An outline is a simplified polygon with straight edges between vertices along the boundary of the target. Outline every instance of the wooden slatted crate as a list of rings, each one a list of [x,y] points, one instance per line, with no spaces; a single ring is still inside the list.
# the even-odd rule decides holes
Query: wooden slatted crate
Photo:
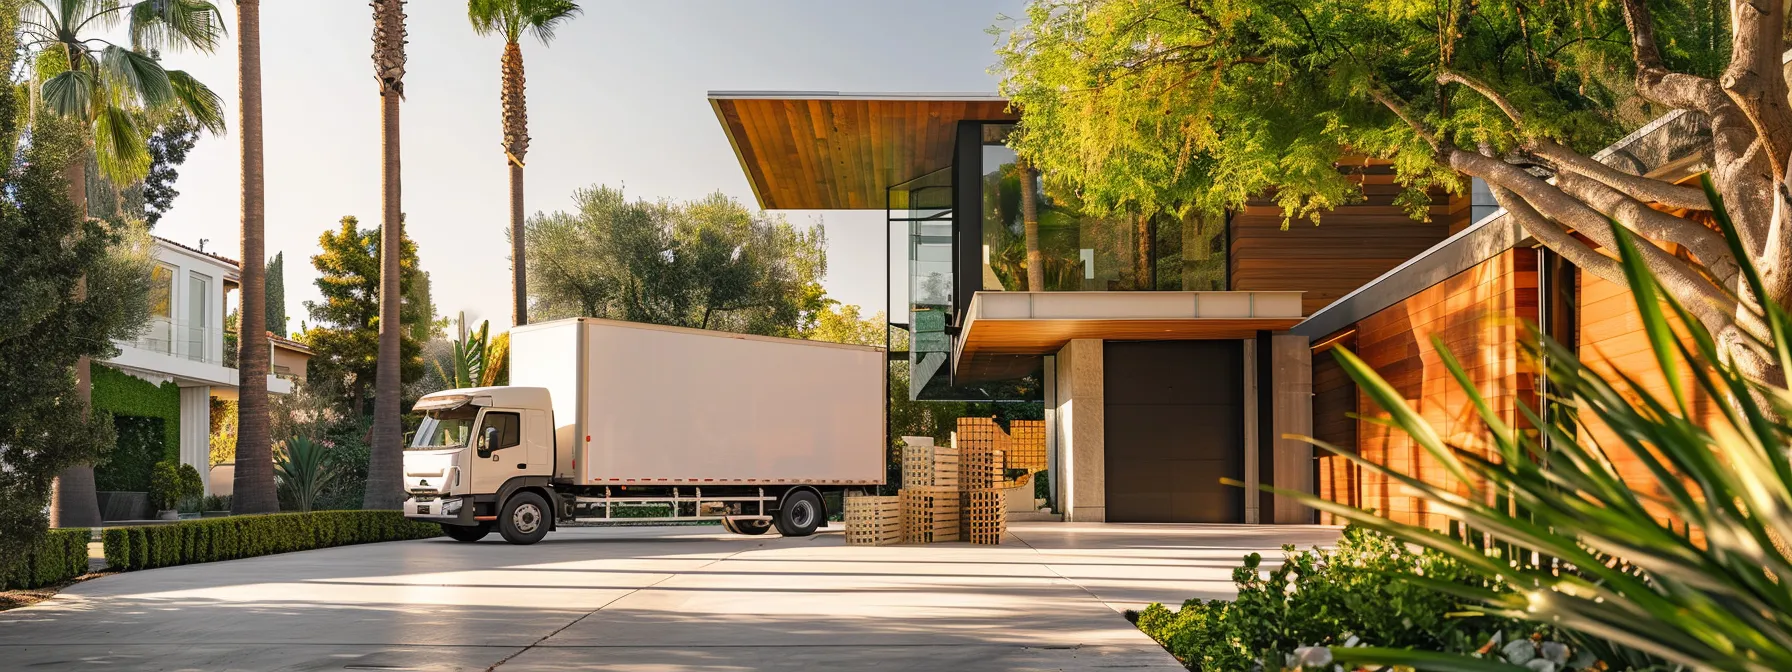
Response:
[[[1046,469],[1048,465],[1045,424],[1043,420],[1013,420],[1010,425],[1011,442],[1005,452],[1007,469],[1022,470],[1027,475]]]
[[[902,485],[912,487],[932,487],[955,488],[959,487],[960,461],[959,451],[955,447],[926,444],[910,444],[905,447],[903,456]]]
[[[974,544],[999,545],[1005,529],[1005,498],[1002,490],[979,490],[965,493],[961,525],[964,539]]]
[[[903,542],[902,527],[902,501],[900,496],[856,496],[844,498],[843,513],[845,525],[845,537],[847,545],[860,545],[879,546],[897,544]]]
[[[954,489],[929,487],[902,488],[900,495],[902,508],[901,525],[903,538],[906,543],[929,543],[959,540],[960,534],[960,504],[961,494]]]
[[[961,491],[987,490],[999,486],[1002,481],[1001,465],[998,456],[1008,442],[1008,437],[991,418],[958,418],[955,445],[959,452],[960,463],[959,484]]]

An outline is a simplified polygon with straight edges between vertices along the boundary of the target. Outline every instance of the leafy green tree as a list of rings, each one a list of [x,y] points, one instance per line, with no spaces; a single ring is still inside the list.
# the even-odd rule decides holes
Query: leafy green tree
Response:
[[[509,344],[508,331],[494,336],[489,334],[489,321],[482,321],[477,329],[464,337],[450,342],[450,348],[445,357],[431,362],[446,389],[503,385],[508,383],[508,352]]]
[[[509,174],[510,198],[510,229],[513,293],[513,325],[528,324],[524,194],[524,161],[529,145],[526,99],[526,79],[520,41],[524,32],[529,32],[544,46],[551,42],[556,28],[578,15],[582,11],[574,0],[468,0],[468,15],[475,32],[481,36],[500,35],[506,43],[501,59],[501,96],[503,143]]]
[[[41,537],[47,523],[68,526],[98,523],[91,464],[115,441],[112,417],[101,412],[88,416],[81,362],[115,355],[114,339],[131,339],[149,318],[150,268],[149,241],[140,228],[81,216],[69,199],[63,168],[82,155],[86,138],[79,122],[42,115],[25,145],[17,126],[28,110],[15,87],[0,87],[0,143],[6,187],[0,194],[0,267],[6,274],[8,291],[0,292],[0,557],[12,557]],[[0,0],[0,70],[10,71],[17,53],[18,0]],[[52,503],[52,481],[58,482],[54,520],[45,520],[45,507]]]
[[[200,129],[190,116],[176,115],[165,122],[149,137],[147,148],[150,158],[150,164],[140,188],[145,220],[152,228],[171,209],[174,199],[181,194],[174,185],[178,177],[178,167],[182,165],[200,137]]]
[[[283,252],[279,252],[266,264],[266,329],[283,337],[288,336],[284,289],[284,265]]]
[[[1700,0],[1522,2],[1511,0],[1380,1],[1376,0],[1142,0],[1134,2],[1038,0],[999,46],[1004,91],[1023,113],[1013,144],[1057,192],[1074,193],[1095,210],[1138,212],[1239,207],[1248,199],[1272,193],[1289,218],[1320,219],[1323,211],[1362,199],[1360,187],[1341,166],[1363,156],[1391,161],[1406,191],[1400,201],[1420,217],[1431,187],[1462,192],[1465,176],[1481,178],[1524,231],[1594,276],[1622,284],[1613,223],[1655,242],[1641,246],[1646,263],[1750,374],[1783,381],[1784,373],[1759,344],[1768,338],[1763,304],[1792,307],[1792,245],[1786,245],[1792,195],[1785,187],[1792,155],[1792,111],[1782,70],[1784,2],[1732,2],[1727,11]],[[1713,166],[1711,176],[1737,223],[1736,247],[1705,224],[1711,206],[1701,190],[1633,174],[1618,156],[1596,161],[1591,154],[1651,119],[1676,110],[1689,112],[1687,141]],[[1756,264],[1767,279],[1760,296],[1740,282],[1737,254]]]
[[[598,187],[576,191],[577,213],[558,212],[533,218],[528,225],[531,299],[538,315],[551,317],[588,316],[744,333],[796,336],[808,329],[826,300],[819,281],[826,272],[825,236],[819,225],[801,230],[780,218],[752,212],[720,193],[686,203],[629,201],[619,189]]]
[[[320,252],[311,259],[319,275],[316,284],[324,299],[320,302],[306,301],[310,323],[302,338],[317,353],[311,364],[310,377],[332,379],[342,391],[339,401],[351,408],[356,416],[366,415],[365,401],[374,394],[379,354],[380,281],[381,237],[378,229],[359,229],[356,217],[343,217],[338,229],[325,232],[319,239]],[[419,343],[406,335],[401,344],[400,370],[407,381],[417,378],[423,371]],[[416,246],[406,236],[400,260],[406,284],[419,278]],[[405,302],[403,313],[413,323],[426,320],[419,306]]]

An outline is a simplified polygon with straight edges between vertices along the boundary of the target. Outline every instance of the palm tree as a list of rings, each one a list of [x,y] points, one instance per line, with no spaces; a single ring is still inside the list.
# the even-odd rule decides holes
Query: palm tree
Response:
[[[232,505],[233,513],[270,513],[278,510],[269,433],[269,397],[264,381],[269,371],[271,354],[263,335],[266,331],[265,227],[259,19],[259,0],[238,0],[237,28],[239,51],[239,112],[241,192],[241,285],[239,366],[240,378],[237,443]]]
[[[143,179],[149,168],[147,136],[155,118],[182,113],[213,134],[224,132],[221,98],[184,71],[164,69],[152,54],[160,50],[212,52],[225,31],[216,6],[203,0],[160,0],[127,4],[112,0],[31,0],[21,8],[19,40],[35,73],[36,102],[55,115],[78,120],[92,136],[90,149],[103,176],[119,185]],[[91,465],[78,465],[63,471],[52,488],[51,524],[57,526],[94,526],[100,523]],[[72,158],[65,169],[69,197],[79,216],[86,217],[86,152]],[[84,31],[105,31],[127,22],[132,45],[128,48]],[[89,362],[83,358],[76,365],[80,402],[88,404],[91,392]]]
[[[510,185],[510,235],[512,246],[513,286],[513,324],[520,326],[527,323],[523,179],[524,159],[529,143],[525,90],[524,64],[519,42],[524,31],[530,32],[545,46],[552,40],[555,28],[579,14],[581,10],[573,0],[468,0],[468,13],[475,32],[480,35],[500,34],[506,41],[501,61],[501,92],[503,144],[507,157]]]
[[[401,503],[402,435],[400,421],[401,298],[402,214],[400,195],[400,104],[403,94],[405,27],[404,0],[372,0],[374,24],[373,59],[381,96],[382,136],[382,195],[380,305],[372,444],[363,507],[367,509],[397,509]]]

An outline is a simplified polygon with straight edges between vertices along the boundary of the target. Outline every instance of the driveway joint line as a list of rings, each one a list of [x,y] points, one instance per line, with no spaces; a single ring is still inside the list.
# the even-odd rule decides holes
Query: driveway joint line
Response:
[[[528,651],[542,646],[546,641],[583,621],[590,616],[619,601],[642,591],[650,589],[680,576],[680,572],[670,572],[663,578],[648,585],[633,589],[608,601],[539,639],[535,642],[514,652],[486,668],[485,672],[495,672],[498,668],[524,653]],[[741,554],[764,546],[763,542],[750,548],[745,548],[720,558],[717,558],[694,569],[699,570],[728,560]]]

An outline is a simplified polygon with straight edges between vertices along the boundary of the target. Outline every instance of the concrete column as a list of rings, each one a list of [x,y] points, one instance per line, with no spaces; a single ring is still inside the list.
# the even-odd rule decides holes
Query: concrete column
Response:
[[[1103,344],[1099,339],[1077,339],[1069,342],[1056,356],[1055,386],[1057,406],[1059,459],[1058,464],[1064,473],[1058,482],[1061,489],[1063,512],[1067,522],[1105,522],[1105,414]]]
[[[209,469],[210,386],[194,386],[179,388],[179,419],[179,455],[181,463],[191,465],[200,475],[206,489],[206,494],[212,494],[208,475]]]
[[[1273,371],[1273,387],[1271,391],[1274,408],[1272,416],[1273,435],[1267,445],[1273,446],[1274,482],[1278,487],[1310,493],[1315,492],[1314,473],[1314,447],[1304,440],[1283,438],[1288,435],[1311,436],[1313,431],[1312,414],[1312,379],[1310,346],[1308,337],[1295,335],[1273,335],[1271,339],[1271,356]],[[1274,522],[1280,524],[1307,524],[1313,522],[1312,510],[1289,497],[1275,497]]]
[[[1261,520],[1259,485],[1261,481],[1260,464],[1259,418],[1258,413],[1257,340],[1245,338],[1242,342],[1243,358],[1243,386],[1242,397],[1243,419],[1243,444],[1244,524],[1260,524]]]

